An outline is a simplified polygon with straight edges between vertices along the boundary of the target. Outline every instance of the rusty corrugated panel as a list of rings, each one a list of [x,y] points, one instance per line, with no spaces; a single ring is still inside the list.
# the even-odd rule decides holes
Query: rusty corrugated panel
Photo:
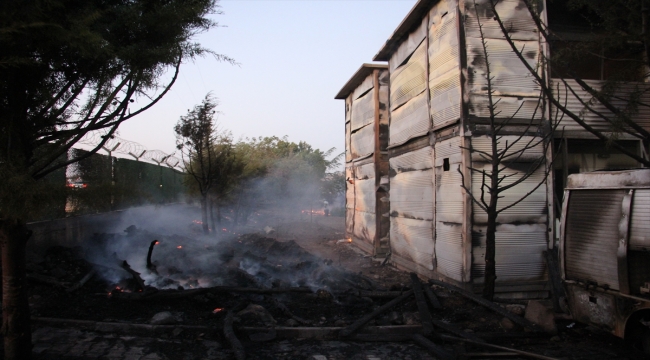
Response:
[[[537,161],[541,158],[545,157],[543,139],[539,137],[506,135],[499,137],[499,146],[502,150],[507,144],[509,148],[506,156],[504,160],[523,162]],[[492,153],[490,136],[478,136],[471,139],[473,149],[477,151],[471,153],[472,161],[476,161],[480,162],[485,161],[480,152]],[[521,151],[527,147],[531,147],[524,152]]]
[[[362,240],[371,245],[372,245],[375,237],[376,231],[376,223],[375,225],[376,218],[375,214],[363,211],[355,211],[354,222],[354,233],[355,237]]]
[[[529,178],[515,186],[501,193],[497,203],[499,210],[510,205],[519,200],[541,183],[543,183],[538,188],[522,201],[499,214],[498,221],[501,223],[514,223],[518,222],[531,223],[547,223],[545,170],[542,166],[534,172]],[[531,163],[519,163],[515,164],[501,165],[505,167],[500,175],[505,177],[499,186],[506,186],[518,180],[527,170]],[[478,223],[483,224],[487,223],[487,213],[473,203],[473,213],[474,223]],[[483,180],[481,176],[475,173],[472,177],[472,191],[475,196],[480,196],[481,192],[480,188]],[[491,171],[491,165],[486,163],[476,163],[472,166],[478,170]],[[490,196],[486,191],[485,198],[488,203]],[[504,166],[512,166],[516,164],[516,168]]]
[[[430,146],[421,149],[390,159],[390,163],[391,173],[396,174],[390,179],[391,187],[391,216],[402,217],[424,220],[433,220],[433,150]],[[432,238],[432,232],[427,237]]]
[[[364,158],[370,155],[374,152],[374,128],[373,124],[369,124],[364,127],[352,133],[351,136],[350,146],[352,159]]]
[[[350,122],[346,122],[345,127],[345,157],[346,163],[351,161],[352,159],[352,155],[350,146],[351,144],[351,126]]]
[[[361,97],[354,100],[352,104],[351,125],[351,130],[354,131],[362,127],[372,123],[374,120],[375,109],[374,104],[374,88]]]
[[[497,282],[536,280],[544,280],[546,264],[542,253],[548,248],[547,241],[547,230],[545,224],[525,225],[518,225],[506,224],[497,227],[496,236],[496,264]],[[472,239],[473,244],[472,277],[475,282],[482,282],[485,275],[485,254],[486,248],[485,235],[488,227],[473,226]]]
[[[498,123],[502,119],[517,119],[521,122],[528,124],[531,119],[541,119],[543,114],[539,98],[528,97],[494,96],[493,101],[498,102],[497,109],[499,113]],[[489,99],[487,95],[479,94],[470,94],[468,106],[469,108],[469,115],[473,117],[486,119],[490,117],[489,107]]]
[[[452,71],[445,75],[430,80],[429,87],[431,103],[430,102],[431,112],[431,116],[433,127],[440,127],[445,125],[460,118],[461,89],[460,82],[460,71]]]
[[[389,136],[389,146],[393,147],[403,144],[409,140],[426,134],[430,127],[430,122],[428,114],[427,99],[426,93],[424,91],[403,106],[392,112],[391,116]]]
[[[415,51],[407,63],[399,67],[391,72],[390,83],[390,109],[394,110],[426,90],[426,45],[423,41]]]
[[[637,189],[634,193],[630,229],[629,250],[641,250],[650,251],[650,189]]]
[[[436,233],[435,250],[437,266],[436,271],[440,274],[452,279],[459,281],[463,281],[463,255],[462,224],[456,223],[448,223],[440,221],[436,221]]]
[[[540,87],[534,80],[533,76],[514,53],[506,40],[494,39],[487,40],[494,96],[507,95],[539,98],[540,93]],[[466,37],[467,46],[469,91],[475,94],[484,94],[487,90],[487,85],[485,59],[481,38]],[[536,68],[539,54],[537,41],[515,41],[515,45],[520,49],[525,47],[525,57],[531,67]]]
[[[579,97],[574,96],[570,90],[566,89],[562,81],[558,79],[552,79],[552,88],[556,93],[557,99],[575,114],[579,115],[585,122],[596,130],[605,132],[612,131],[612,125],[593,112],[587,111],[579,99],[581,99],[597,112],[602,114],[611,119],[617,118],[601,104],[597,101],[590,102],[592,97],[573,80],[566,80],[569,85],[576,93]],[[626,109],[628,106],[628,100],[630,95],[640,91],[644,91],[640,95],[639,102],[646,104],[650,103],[650,84],[642,83],[627,82],[619,84],[616,98],[610,98],[612,105],[619,109]],[[645,129],[650,131],[650,107],[644,106],[638,106],[638,112],[631,117],[634,121]],[[585,131],[579,124],[566,116],[561,121],[558,128],[567,131]],[[589,80],[584,80],[588,85],[597,90],[601,89],[605,81]]]
[[[355,179],[354,172],[354,168],[351,164],[345,167],[346,187],[346,231],[348,234],[352,234],[354,230],[354,223],[355,201],[355,191],[354,187]]]
[[[392,74],[398,67],[402,66],[404,62],[421,44],[426,37],[427,25],[427,20],[425,16],[419,20],[419,26],[408,34],[407,38],[403,39],[397,49],[392,52],[389,61],[389,69]]]
[[[619,239],[619,231],[618,227],[622,214],[622,203],[626,190],[575,190],[570,192],[565,231],[564,250],[566,279],[594,283],[615,290],[619,289],[617,252]]]
[[[496,9],[501,19],[510,28],[509,35],[515,40],[521,40],[538,41],[538,30],[523,0],[501,0],[496,3]],[[465,8],[466,16],[465,25],[466,37],[480,38],[479,23],[486,38],[497,39],[502,39],[503,35],[502,30],[495,19],[489,4],[488,0],[465,0]],[[477,8],[480,18],[477,18]]]
[[[434,248],[434,242],[432,238],[433,229],[432,228],[432,221],[426,221],[397,217],[391,217],[390,229],[391,249],[395,254],[403,258],[411,261],[429,270],[433,270]]]

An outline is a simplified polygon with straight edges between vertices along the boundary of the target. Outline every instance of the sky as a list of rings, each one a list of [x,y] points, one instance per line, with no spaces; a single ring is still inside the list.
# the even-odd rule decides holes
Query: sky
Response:
[[[271,136],[288,136],[290,141],[305,141],[314,147],[326,151],[335,146],[337,154],[345,151],[344,100],[334,100],[335,95],[364,62],[371,62],[375,55],[416,2],[416,0],[222,0],[219,4],[223,14],[210,16],[221,25],[195,37],[206,48],[235,59],[238,65],[220,62],[210,55],[182,65],[179,77],[169,93],[154,107],[119,126],[118,137],[142,144],[148,150],[158,149],[168,153],[175,151],[175,139],[173,128],[179,118],[203,99],[208,92],[218,99],[218,122],[221,129],[231,131],[235,140],[246,137]]]

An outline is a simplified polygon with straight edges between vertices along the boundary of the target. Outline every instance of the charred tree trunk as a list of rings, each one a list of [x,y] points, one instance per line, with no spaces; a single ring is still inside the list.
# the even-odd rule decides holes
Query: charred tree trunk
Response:
[[[202,221],[202,227],[204,234],[209,234],[208,217],[208,211],[207,207],[208,207],[207,201],[207,197],[206,195],[202,195],[201,201]]]
[[[486,235],[485,271],[485,277],[483,291],[483,298],[489,300],[493,300],[495,291],[496,271],[496,264],[495,260],[496,250],[496,223],[497,217],[496,208],[495,211],[488,212],[488,221]]]
[[[20,220],[12,219],[1,219],[0,224],[0,243],[2,254],[2,311],[3,319],[1,332],[4,338],[4,359],[8,360],[31,359],[31,334],[30,315],[27,295],[25,262],[26,245],[31,233]]]
[[[209,200],[210,218],[210,223],[212,227],[214,234],[216,235],[218,234],[216,225],[215,225],[214,206],[214,201],[210,196]]]

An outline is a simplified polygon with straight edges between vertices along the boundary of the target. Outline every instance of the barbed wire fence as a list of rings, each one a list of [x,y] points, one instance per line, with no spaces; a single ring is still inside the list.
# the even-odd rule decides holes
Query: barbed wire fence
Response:
[[[165,165],[170,168],[182,171],[181,164],[181,160],[174,155],[174,153],[168,154],[160,150],[149,150],[139,143],[121,138],[117,136],[113,135],[101,148],[107,152],[109,157],[116,153],[126,155],[133,157],[136,161],[145,160],[153,162],[160,166]],[[103,139],[105,134],[99,131],[89,133],[78,142],[89,146],[97,146]]]

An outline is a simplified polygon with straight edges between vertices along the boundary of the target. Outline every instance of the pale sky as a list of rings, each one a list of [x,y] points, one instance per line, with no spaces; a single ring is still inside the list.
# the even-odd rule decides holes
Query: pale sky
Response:
[[[213,17],[222,26],[196,37],[204,47],[233,58],[241,65],[237,66],[218,62],[212,56],[182,65],[179,78],[170,92],[153,108],[120,126],[119,137],[140,143],[150,150],[158,149],[168,153],[175,151],[173,127],[181,115],[199,103],[209,91],[219,100],[219,124],[223,128],[231,131],[235,138],[278,135],[288,135],[291,141],[304,141],[324,151],[336,146],[336,153],[344,152],[344,100],[333,100],[336,94],[363,62],[370,62],[414,4],[416,0],[284,0],[223,0],[219,3],[224,14]]]

